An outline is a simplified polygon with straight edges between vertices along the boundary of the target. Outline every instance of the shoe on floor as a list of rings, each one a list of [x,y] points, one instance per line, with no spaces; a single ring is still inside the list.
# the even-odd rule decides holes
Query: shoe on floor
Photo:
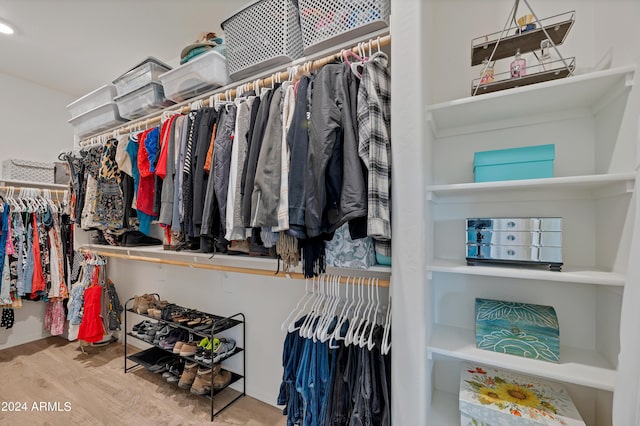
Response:
[[[209,368],[200,367],[197,372],[196,377],[191,388],[191,393],[198,395],[205,395],[211,392],[212,370],[213,369]]]
[[[183,389],[189,389],[195,381],[198,370],[198,364],[194,362],[190,363],[186,363],[183,371],[178,382],[178,386]]]

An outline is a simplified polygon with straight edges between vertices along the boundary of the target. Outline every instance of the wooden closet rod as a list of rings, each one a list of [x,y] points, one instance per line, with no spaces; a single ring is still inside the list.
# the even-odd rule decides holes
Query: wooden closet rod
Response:
[[[128,260],[148,262],[152,263],[176,266],[188,267],[226,272],[241,273],[273,277],[300,279],[305,279],[303,273],[283,272],[276,273],[270,270],[239,267],[181,261],[134,255],[90,250],[80,248],[79,252],[91,252],[101,256]],[[378,279],[378,285],[381,287],[389,287],[390,279]],[[346,283],[349,277],[340,277],[340,283]],[[369,284],[367,279],[364,284]]]
[[[261,87],[271,87],[275,82],[289,80],[289,70],[275,73],[268,77],[251,82],[237,85],[234,89],[219,90],[191,99],[190,103],[201,101],[205,106],[210,106],[210,98],[214,97],[219,100],[231,100],[235,98],[240,88],[244,92],[252,90],[256,91]],[[348,49],[344,49],[326,57],[300,64],[295,76],[290,79],[295,80],[297,80],[306,72],[318,69],[334,61],[342,58],[342,52],[347,50],[360,51],[361,56],[365,56],[364,48],[372,51],[382,46],[386,46],[391,44],[391,35],[387,35],[359,43],[359,44]],[[142,127],[147,128],[150,126],[158,124],[162,121],[163,114],[168,113],[188,113],[191,109],[191,105],[186,105],[173,110],[169,107],[150,118],[137,120],[103,133],[84,140],[80,141],[80,145],[91,144],[118,134],[121,134],[138,130]],[[289,68],[295,68],[295,66]]]

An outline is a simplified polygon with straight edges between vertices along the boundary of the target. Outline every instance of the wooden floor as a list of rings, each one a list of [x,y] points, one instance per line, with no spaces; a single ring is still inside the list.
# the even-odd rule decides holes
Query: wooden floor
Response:
[[[216,426],[278,426],[287,424],[285,418],[278,409],[246,396],[232,405],[215,418],[214,423],[210,423],[210,401],[192,394],[164,381],[160,375],[149,373],[144,368],[123,374],[123,345],[116,343],[101,348],[93,347],[86,348],[86,354],[81,351],[77,342],[69,342],[64,338],[52,337],[46,339],[0,351],[0,425],[203,425],[212,424]],[[6,411],[16,409],[11,402],[27,403],[26,412]],[[34,409],[34,401],[38,409],[40,402],[50,402],[48,411]],[[228,389],[220,394],[221,398],[232,397],[235,391]]]

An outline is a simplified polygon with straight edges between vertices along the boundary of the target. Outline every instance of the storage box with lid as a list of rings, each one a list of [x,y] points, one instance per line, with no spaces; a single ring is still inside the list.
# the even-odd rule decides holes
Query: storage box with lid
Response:
[[[285,64],[302,56],[303,46],[299,17],[297,0],[256,0],[221,23],[228,47],[228,61],[230,77],[235,81],[250,76],[256,72]]]
[[[480,298],[475,299],[475,331],[477,348],[527,358],[557,363],[560,358],[559,322],[554,308],[550,306]]]
[[[388,27],[391,7],[389,0],[299,0],[299,9],[304,48],[304,54],[308,55],[329,48],[375,31]]]
[[[54,183],[54,164],[20,159],[9,159],[2,162],[2,175],[3,179],[34,182],[50,183]]]
[[[482,182],[512,180],[542,178],[549,178],[554,176],[554,171],[553,164],[555,155],[554,144],[548,144],[546,145],[530,146],[526,147],[478,152],[474,153],[474,170],[475,182]]]
[[[586,426],[564,386],[560,384],[509,371],[471,363],[463,363],[461,374],[459,397],[459,405],[462,426],[476,426],[480,425],[493,426]]]
[[[159,78],[163,85],[165,96],[175,102],[180,102],[224,85],[228,84],[230,81],[226,58],[218,52],[212,50],[196,57],[185,64],[159,76]]]
[[[160,75],[172,69],[170,66],[153,57],[149,57],[113,81],[117,91],[117,95],[120,96],[130,93],[153,82],[158,83]]]
[[[115,86],[111,84],[107,84],[85,95],[68,105],[67,108],[72,118],[77,117],[87,112],[112,102],[116,94],[116,90]]]
[[[166,98],[164,94],[163,85],[153,82],[125,95],[119,96],[115,99],[121,115],[128,119],[135,119],[174,104],[174,102]]]
[[[116,125],[126,122],[127,120],[122,118],[119,113],[118,108],[115,102],[112,102],[101,106],[69,120],[69,123],[73,126],[75,134],[80,138],[93,135]]]

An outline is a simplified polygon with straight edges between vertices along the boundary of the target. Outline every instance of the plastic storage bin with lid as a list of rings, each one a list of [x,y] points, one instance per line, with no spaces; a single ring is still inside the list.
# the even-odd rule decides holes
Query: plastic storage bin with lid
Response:
[[[104,105],[113,102],[113,100],[116,95],[116,90],[115,86],[111,84],[107,84],[87,94],[66,106],[72,118],[77,117],[87,112]]]
[[[159,83],[158,77],[162,74],[172,69],[170,66],[153,57],[149,57],[113,81],[115,85],[118,96],[121,96],[132,92],[153,82]]]
[[[96,133],[127,121],[120,116],[116,103],[110,102],[69,120],[69,123],[73,126],[75,134],[79,137],[91,136]]]
[[[152,82],[134,91],[124,95],[118,96],[115,100],[122,116],[129,119],[135,119],[174,104],[175,103],[165,97],[162,85],[158,83]]]
[[[227,62],[223,55],[216,51],[211,50],[196,57],[185,64],[168,72],[163,74],[159,77],[162,83],[166,97],[176,102],[180,102],[218,87],[226,85],[230,82],[227,66]]]

